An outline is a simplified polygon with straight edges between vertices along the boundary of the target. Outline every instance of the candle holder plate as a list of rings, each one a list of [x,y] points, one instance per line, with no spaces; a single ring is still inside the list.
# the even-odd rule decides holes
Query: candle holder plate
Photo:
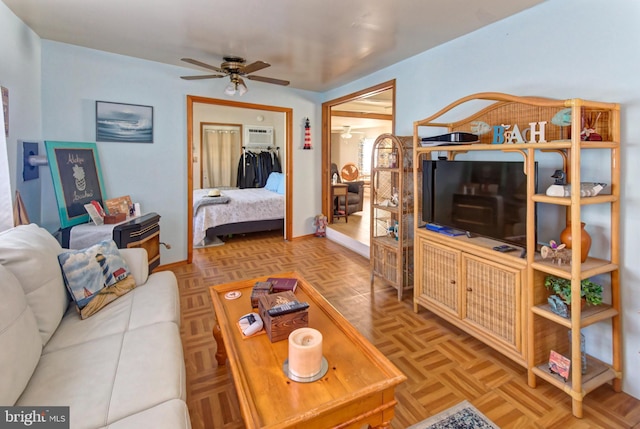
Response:
[[[308,383],[316,381],[320,379],[327,373],[328,369],[328,363],[324,355],[322,358],[320,371],[314,375],[307,377],[300,377],[293,374],[289,371],[288,359],[285,360],[283,364],[282,369],[285,375],[290,379],[295,382]]]

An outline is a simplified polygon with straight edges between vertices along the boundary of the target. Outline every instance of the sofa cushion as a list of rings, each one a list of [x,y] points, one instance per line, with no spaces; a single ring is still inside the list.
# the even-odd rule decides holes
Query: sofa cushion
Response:
[[[0,264],[0,395],[0,404],[7,405],[13,405],[24,389],[31,377],[41,355],[42,344],[35,317],[26,300],[23,289],[14,275]]]
[[[18,226],[0,233],[0,263],[15,275],[23,288],[27,301],[35,316],[43,345],[46,344],[58,325],[68,306],[68,298],[57,257],[62,251],[61,246],[49,232],[34,224]]]
[[[63,318],[56,332],[46,346],[43,353],[50,353],[60,349],[95,340],[103,337],[162,322],[172,322],[179,326],[180,318],[180,307],[176,277],[172,272],[158,272],[150,275],[146,284],[138,286],[129,293],[116,300],[91,317],[83,320],[79,318],[74,304],[70,305],[69,309]]]
[[[113,240],[106,240],[84,249],[67,251],[58,255],[66,286],[82,318],[86,318],[94,314],[119,297],[131,291],[136,285],[127,265]]]
[[[43,354],[31,380],[15,405],[29,406],[46,404],[52,406],[70,406],[70,418],[74,428],[95,428],[105,426],[173,399],[185,399],[185,371],[179,329],[174,322],[159,323],[118,334],[104,337],[62,349],[51,353]]]
[[[177,399],[173,399],[146,410],[124,418],[104,427],[103,429],[129,429],[152,428],[191,429],[191,423],[187,407],[184,401]]]
[[[119,249],[121,255],[127,264],[134,278],[137,285],[145,284],[149,275],[148,254],[145,248],[125,248]]]

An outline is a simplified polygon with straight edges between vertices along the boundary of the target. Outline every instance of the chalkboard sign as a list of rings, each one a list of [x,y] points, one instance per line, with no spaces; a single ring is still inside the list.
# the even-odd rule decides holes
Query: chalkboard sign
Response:
[[[45,145],[53,182],[60,219],[61,227],[65,228],[89,221],[89,215],[84,206],[94,200],[102,205],[105,197],[101,171],[96,143],[72,142],[45,141]]]

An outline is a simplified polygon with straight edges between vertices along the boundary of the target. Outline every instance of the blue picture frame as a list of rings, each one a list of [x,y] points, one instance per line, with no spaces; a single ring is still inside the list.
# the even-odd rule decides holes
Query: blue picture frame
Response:
[[[148,106],[131,104],[100,101],[96,101],[96,142],[153,143],[153,106]]]
[[[91,219],[84,206],[94,200],[102,204],[106,200],[98,152],[96,143],[81,142],[44,141],[53,183],[60,220],[61,228],[65,228],[87,222]]]

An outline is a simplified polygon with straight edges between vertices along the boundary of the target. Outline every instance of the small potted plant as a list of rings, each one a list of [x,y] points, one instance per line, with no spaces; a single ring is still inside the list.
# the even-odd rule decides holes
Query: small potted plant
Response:
[[[571,280],[566,279],[550,275],[545,278],[544,284],[547,289],[553,291],[566,305],[571,305],[572,301],[571,292]],[[602,296],[603,290],[601,285],[593,282],[589,279],[585,279],[581,281],[581,300],[583,300],[589,305],[598,305],[602,303]]]

